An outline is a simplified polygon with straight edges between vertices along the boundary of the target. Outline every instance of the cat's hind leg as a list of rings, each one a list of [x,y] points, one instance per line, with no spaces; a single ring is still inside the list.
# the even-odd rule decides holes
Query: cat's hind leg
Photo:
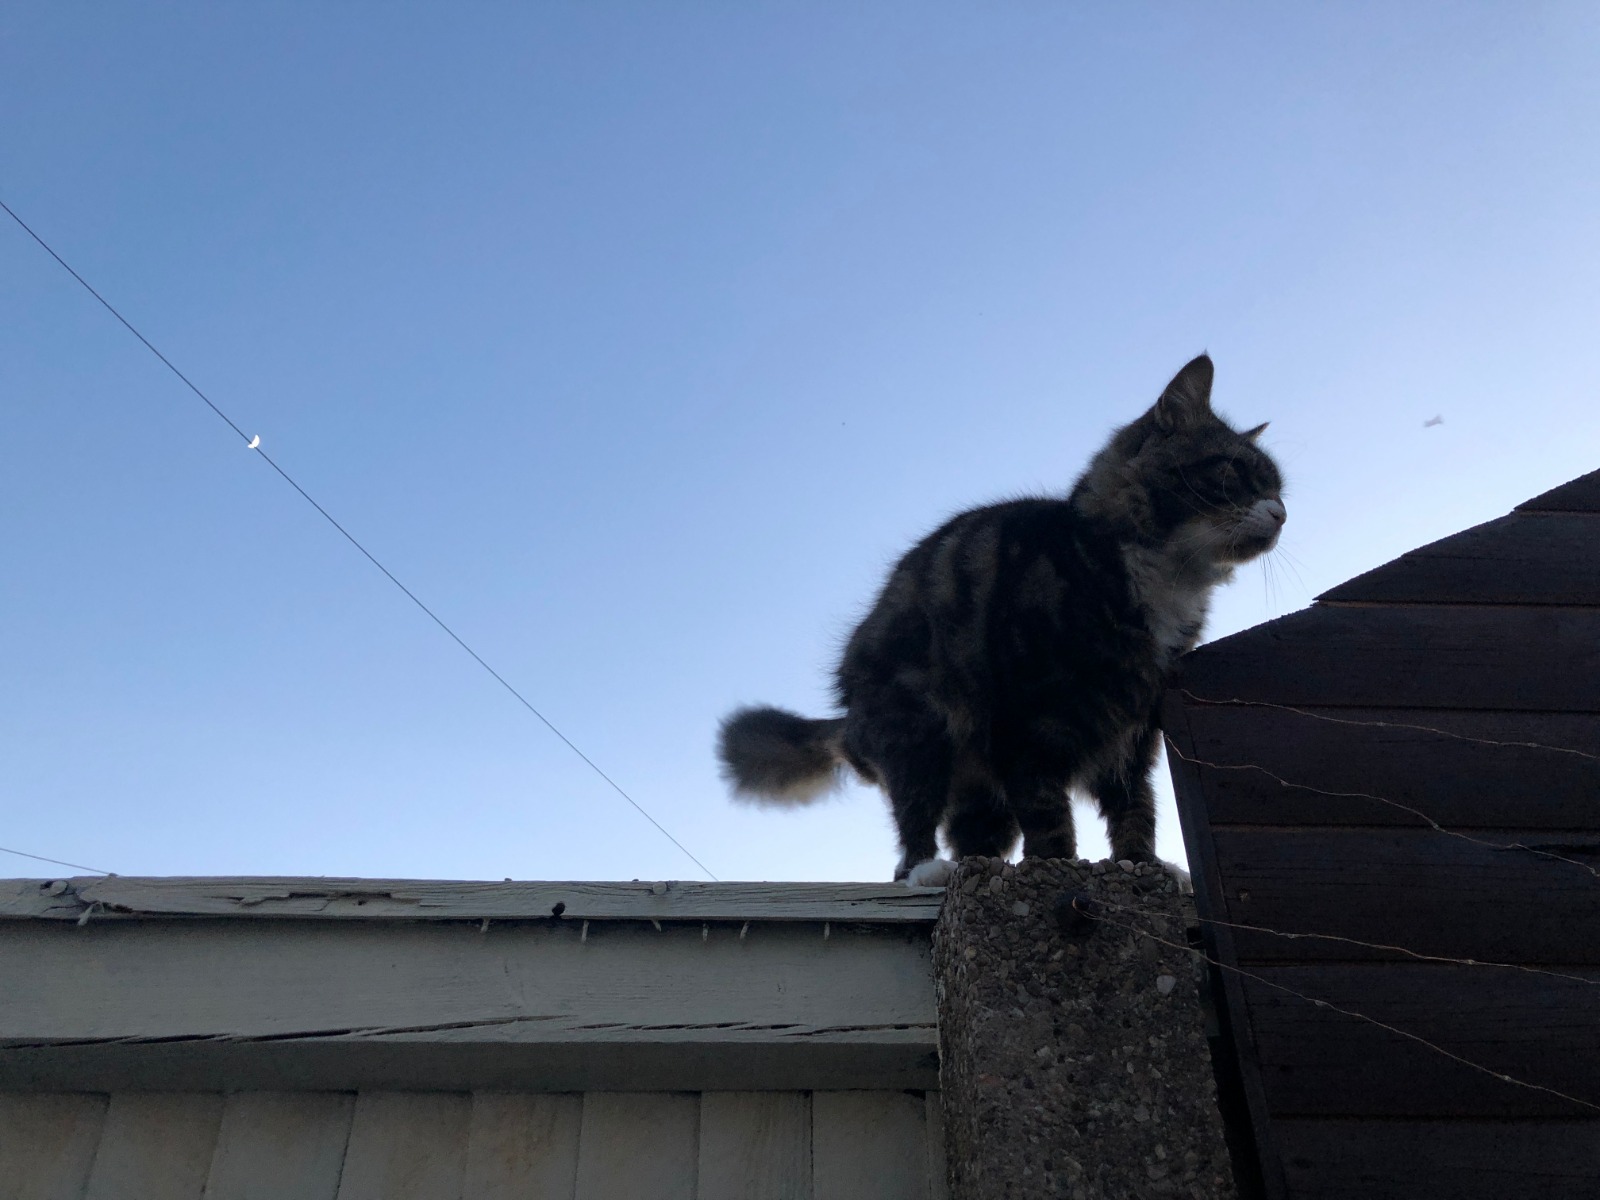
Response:
[[[937,818],[929,818],[927,809],[923,807],[924,796],[917,795],[892,805],[900,831],[902,852],[893,876],[895,881],[904,881],[920,886],[927,873],[918,869],[927,864],[939,862],[937,839]],[[915,872],[917,879],[910,878]]]
[[[948,771],[943,769],[939,754],[935,751],[919,761],[889,766],[879,764],[898,831],[902,852],[894,874],[895,881],[905,881],[923,864],[938,860],[937,831],[948,791]],[[911,883],[921,885],[920,876]]]
[[[848,759],[885,791],[896,825],[902,853],[893,878],[917,886],[944,886],[954,866],[938,857],[938,832],[950,812],[962,758],[946,712],[931,705],[923,694],[903,684],[871,691],[852,702],[844,731],[843,748]],[[964,853],[998,853],[970,849]],[[1016,834],[1013,826],[1006,845]]]
[[[1090,788],[1106,821],[1112,859],[1118,861],[1149,862],[1155,860],[1155,800],[1151,780],[1159,734],[1153,723],[1138,735],[1121,761],[1102,772],[1090,782]]]
[[[977,855],[987,857],[1006,857],[1015,845],[1019,832],[1018,822],[1003,788],[988,767],[973,754],[957,756],[949,788],[949,805],[944,834],[956,859]]]
[[[938,858],[937,830],[942,820],[949,791],[951,752],[948,740],[933,723],[913,723],[902,719],[891,737],[884,737],[886,721],[875,726],[864,723],[846,731],[846,751],[855,763],[871,768],[860,772],[883,789],[894,817],[902,853],[894,874],[895,881],[905,881],[918,865]]]
[[[1006,794],[1024,837],[1023,856],[1043,858],[1074,858],[1076,854],[1075,830],[1067,783],[1062,779],[1030,774],[1016,774],[1007,780]]]

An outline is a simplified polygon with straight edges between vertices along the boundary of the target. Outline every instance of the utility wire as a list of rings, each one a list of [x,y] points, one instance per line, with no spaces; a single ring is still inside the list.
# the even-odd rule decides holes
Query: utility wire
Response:
[[[176,366],[68,263],[5,202],[0,199],[0,208],[153,354],[251,449],[255,450],[267,464],[394,585],[540,722],[713,881],[718,879],[701,861],[472,648],[441,618],[408,588],[294,479],[260,446],[259,439],[251,437]]]
[[[1264,775],[1283,788],[1308,792],[1337,799],[1361,799],[1375,801],[1411,815],[1424,822],[1435,832],[1492,850],[1509,850],[1524,851],[1537,856],[1577,867],[1600,880],[1600,870],[1584,862],[1538,847],[1519,842],[1503,842],[1473,836],[1459,830],[1446,827],[1418,808],[1386,797],[1360,791],[1333,791],[1290,781],[1257,764],[1224,764],[1189,756],[1168,737],[1165,745],[1169,754],[1191,765],[1221,771],[1253,771]]]
[[[1365,720],[1337,717],[1288,705],[1235,698],[1216,698],[1200,696],[1186,689],[1177,689],[1185,696],[1199,704],[1220,707],[1247,707],[1273,709],[1332,724],[1358,727],[1406,730],[1433,734],[1443,738],[1495,747],[1528,749],[1568,755],[1600,762],[1600,755],[1568,747],[1554,746],[1528,741],[1510,741],[1478,737],[1424,725],[1378,720]]]
[[[1575,975],[1522,964],[1429,954],[1398,945],[1373,942],[1340,935],[1303,932],[1291,932],[1254,924],[1235,922],[1190,913],[1188,917],[1203,924],[1265,934],[1288,940],[1316,940],[1399,954],[1421,961],[1449,965],[1508,970],[1559,979],[1588,986],[1600,987],[1600,977]],[[1096,895],[1094,903],[1102,907],[1134,914],[1144,914],[1147,910],[1128,905],[1114,903]]]
[[[6,847],[0,847],[1,852],[39,861],[86,871],[95,874],[109,876],[115,874],[97,868],[21,851]]]
[[[1140,927],[1111,919],[1080,905],[1075,898],[1072,902],[1073,910],[1086,919],[1103,923],[1171,948],[1192,954],[1220,968],[1306,1002],[1318,1008],[1339,1013],[1416,1043],[1446,1058],[1511,1085],[1547,1094],[1591,1110],[1600,1111],[1600,1104],[1542,1085],[1517,1078],[1467,1058],[1416,1034],[1323,999],[1307,995],[1261,975],[1221,961],[1199,949],[1170,940]],[[1099,903],[1097,897],[1089,903]]]

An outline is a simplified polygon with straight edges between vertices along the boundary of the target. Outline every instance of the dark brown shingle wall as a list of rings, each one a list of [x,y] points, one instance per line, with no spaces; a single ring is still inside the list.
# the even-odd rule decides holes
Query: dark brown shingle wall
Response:
[[[1310,609],[1201,648],[1188,658],[1164,708],[1164,726],[1209,946],[1229,966],[1226,985],[1269,1196],[1301,1198],[1591,1197],[1600,1193],[1600,730],[1600,471],[1532,500],[1510,515],[1417,550],[1328,592]]]

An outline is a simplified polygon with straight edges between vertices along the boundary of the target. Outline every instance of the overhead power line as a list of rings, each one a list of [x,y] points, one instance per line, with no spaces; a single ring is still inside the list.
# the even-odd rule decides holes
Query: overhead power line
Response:
[[[105,875],[115,874],[97,868],[30,853],[6,847],[0,847],[0,852],[39,861],[86,871],[94,874]]]
[[[258,455],[360,553],[498,683],[607,784],[711,879],[718,878],[684,845],[542,713],[382,563],[261,447],[259,438],[250,436],[193,382],[8,205],[0,199],[0,208],[110,313],[246,444]]]

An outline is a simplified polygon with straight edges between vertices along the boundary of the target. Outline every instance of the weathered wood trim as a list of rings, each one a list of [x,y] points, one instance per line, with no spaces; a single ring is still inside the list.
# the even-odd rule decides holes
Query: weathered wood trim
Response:
[[[0,1088],[27,1090],[452,1088],[532,1091],[937,1088],[936,1023],[927,927],[899,925],[821,924],[646,923],[508,922],[481,928],[463,923],[246,921],[189,918],[73,924],[56,921],[0,921]]]
[[[352,1089],[553,1093],[576,1091],[677,1091],[686,1086],[703,1091],[884,1089],[930,1091],[938,1088],[937,1045],[912,1035],[897,1043],[888,1039],[781,1043],[719,1039],[601,1043],[380,1043],[288,1041],[271,1045],[175,1043],[158,1052],[147,1045],[73,1045],[12,1049],[0,1047],[0,1092],[318,1091]]]
[[[384,920],[521,920],[559,918],[564,920],[932,923],[937,917],[943,890],[871,883],[495,882],[282,877],[89,877],[0,880],[0,918],[39,918],[64,920],[163,917],[219,917]]]

